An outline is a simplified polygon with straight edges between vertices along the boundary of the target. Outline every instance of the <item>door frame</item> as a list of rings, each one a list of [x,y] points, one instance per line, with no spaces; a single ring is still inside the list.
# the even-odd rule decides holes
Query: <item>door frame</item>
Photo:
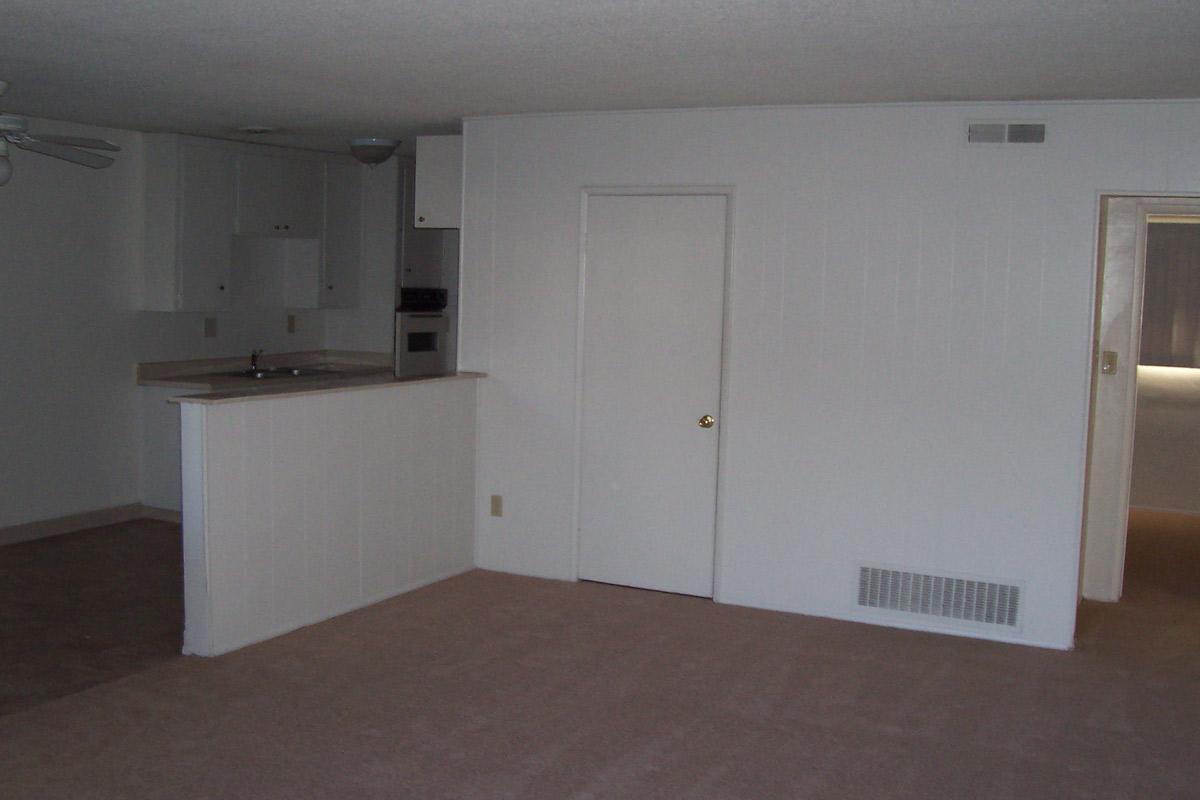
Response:
[[[1136,385],[1139,356],[1145,274],[1146,237],[1150,217],[1178,213],[1200,213],[1200,195],[1185,193],[1101,192],[1098,197],[1096,241],[1097,266],[1094,295],[1088,415],[1078,593],[1081,598],[1112,602],[1119,601],[1123,587],[1136,415]],[[1119,438],[1118,453],[1097,453],[1095,434],[1102,351],[1115,336],[1123,346],[1114,348],[1118,359],[1117,374],[1125,382],[1119,422],[1109,421]],[[1125,228],[1122,235],[1112,236],[1113,230]],[[1098,498],[1097,492],[1105,493],[1108,502]],[[1127,234],[1130,227],[1134,228],[1132,238]]]
[[[717,415],[717,461],[714,516],[714,543],[712,600],[721,602],[720,569],[723,539],[722,524],[724,502],[726,438],[724,434],[728,404],[728,373],[731,320],[731,291],[735,189],[727,185],[602,185],[582,187],[580,198],[576,318],[573,500],[572,515],[573,523],[572,538],[575,581],[579,580],[581,512],[584,352],[587,264],[586,250],[587,238],[588,200],[594,196],[719,196],[725,199],[725,247],[723,275],[719,395]]]

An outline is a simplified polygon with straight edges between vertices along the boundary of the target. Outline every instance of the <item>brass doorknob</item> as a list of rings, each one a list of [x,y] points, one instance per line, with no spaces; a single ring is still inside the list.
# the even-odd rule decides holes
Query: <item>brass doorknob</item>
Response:
[[[698,421],[698,425],[703,428],[707,429],[713,427],[715,420],[713,416],[705,414]]]

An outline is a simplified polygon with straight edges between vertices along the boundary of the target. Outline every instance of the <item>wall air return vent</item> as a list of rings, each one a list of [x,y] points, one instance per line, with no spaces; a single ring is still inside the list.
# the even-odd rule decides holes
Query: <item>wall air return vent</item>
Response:
[[[1046,127],[1043,123],[969,122],[967,128],[967,142],[974,144],[1040,144],[1045,142],[1046,134]]]
[[[892,610],[986,624],[1017,627],[1021,587],[985,581],[932,575],[866,566],[861,566],[859,575],[858,605],[865,607]]]

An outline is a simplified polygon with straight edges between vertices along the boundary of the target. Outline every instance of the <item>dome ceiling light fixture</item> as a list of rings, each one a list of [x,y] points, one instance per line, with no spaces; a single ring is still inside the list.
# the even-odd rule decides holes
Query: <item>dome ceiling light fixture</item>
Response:
[[[374,165],[382,163],[392,156],[399,143],[399,139],[372,137],[357,137],[349,140],[349,146],[352,157],[367,165]]]

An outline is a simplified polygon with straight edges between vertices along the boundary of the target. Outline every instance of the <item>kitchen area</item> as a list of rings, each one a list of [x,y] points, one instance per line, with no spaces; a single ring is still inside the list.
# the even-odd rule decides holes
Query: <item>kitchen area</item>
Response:
[[[171,398],[219,392],[279,394],[453,373],[456,360],[461,153],[460,136],[418,137],[415,157],[398,155],[367,165],[350,156],[167,134],[148,137],[143,309],[153,318],[159,314],[201,315],[204,337],[215,337],[229,312],[281,321],[289,337],[316,312],[324,316],[327,340],[339,334],[355,349],[327,347],[277,350],[257,341],[247,353],[137,363],[136,371],[141,428],[139,482],[142,504],[153,509],[181,513],[179,413]]]
[[[290,333],[300,309],[353,309],[360,304],[378,318],[382,299],[363,294],[364,282],[391,274],[392,335],[363,349],[314,349],[271,353],[255,347],[246,355],[137,364],[142,431],[139,482],[144,506],[182,513],[186,654],[219,654],[464,571],[473,565],[473,476],[475,377],[455,372],[459,215],[461,211],[461,137],[418,138],[416,159],[361,166],[342,156],[283,152],[170,137],[147,150],[161,160],[165,187],[149,179],[147,193],[160,192],[160,209],[174,210],[174,241],[156,241],[170,223],[147,231],[147,299],[163,308],[205,312],[204,326],[219,325],[223,307],[283,312]],[[393,197],[365,198],[361,185],[377,169],[396,177]],[[380,213],[395,220],[390,260],[387,235],[367,229],[366,216]],[[372,264],[366,244],[373,236],[378,254]]]
[[[119,677],[181,652],[211,654],[362,605],[469,568],[473,562],[474,374],[456,375],[461,167],[461,136],[417,137],[416,147],[366,163],[348,154],[174,134],[75,128],[119,142],[122,151],[111,171],[22,173],[0,200],[9,276],[3,327],[8,349],[6,464],[0,501],[0,570],[8,589],[0,641],[1,714]],[[229,425],[252,425],[230,438]]]

